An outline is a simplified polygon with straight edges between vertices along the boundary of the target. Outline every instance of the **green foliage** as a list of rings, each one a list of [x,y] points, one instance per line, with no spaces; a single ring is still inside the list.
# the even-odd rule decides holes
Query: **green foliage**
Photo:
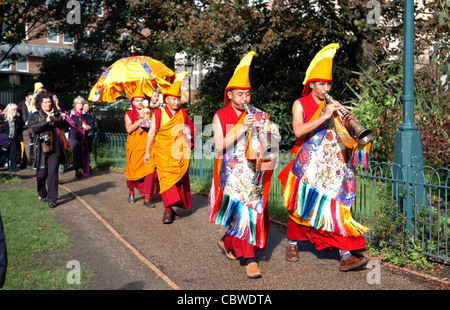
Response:
[[[361,72],[355,72],[359,79],[346,84],[356,98],[345,103],[352,107],[352,113],[362,125],[373,130],[375,134],[371,149],[371,159],[380,162],[385,161],[389,162],[393,160],[393,156],[395,137],[398,127],[402,122],[402,104],[401,100],[403,75],[401,63],[396,62],[387,62],[379,65],[376,76],[374,76],[361,69]],[[424,164],[436,167],[448,167],[450,163],[450,93],[447,84],[442,82],[448,75],[445,70],[446,65],[442,55],[446,52],[442,49],[438,51],[440,58],[436,56],[431,58],[429,63],[418,68],[415,73],[415,122],[421,131]]]
[[[96,114],[99,128],[98,132],[109,133],[125,133],[126,131],[125,127],[124,114],[124,110],[120,108],[111,108],[102,111],[98,109],[94,110]]]
[[[67,283],[67,274],[66,263],[70,260],[65,254],[70,246],[67,231],[53,220],[53,216],[47,205],[38,201],[36,191],[28,188],[17,188],[17,189],[1,191],[0,200],[0,210],[3,220],[8,252],[8,264],[7,277],[4,290],[19,290],[42,289],[48,290],[57,289],[79,289],[81,286],[75,286]],[[86,283],[89,272],[82,267],[82,283]]]
[[[428,261],[424,253],[424,248],[419,239],[415,238],[411,231],[405,230],[406,220],[406,216],[396,201],[392,197],[388,191],[381,191],[377,193],[377,198],[380,203],[377,209],[373,211],[373,217],[370,219],[373,224],[372,232],[374,237],[373,242],[368,242],[368,248],[371,255],[379,256],[384,261],[395,265],[404,266],[408,265],[417,268],[428,270],[433,266]]]
[[[429,55],[429,62],[421,63],[419,68],[415,74],[415,89],[416,109],[415,120],[421,133],[422,139],[422,146],[424,150],[424,161],[429,165],[437,167],[450,167],[450,91],[448,82],[450,79],[450,67],[449,50],[447,44],[435,44]]]
[[[421,206],[415,209],[415,222],[417,233],[417,240],[423,240],[421,245],[421,247],[425,253],[438,253],[438,249],[441,251],[446,248],[446,237],[445,237],[450,229],[450,223],[445,208],[436,203],[435,198],[429,207]]]
[[[393,157],[395,133],[401,121],[401,109],[402,79],[401,66],[396,63],[384,63],[379,66],[380,68],[376,77],[372,76],[365,71],[359,72],[353,72],[360,78],[357,80],[353,80],[353,84],[347,83],[347,87],[353,92],[355,99],[344,103],[350,105],[352,113],[358,120],[360,124],[374,131],[374,137],[372,141],[371,152],[371,159],[379,162],[388,161],[392,161]]]
[[[22,182],[22,179],[19,177],[15,176],[2,172],[0,172],[0,184],[5,183],[17,183]]]
[[[55,52],[49,53],[43,61],[38,79],[48,91],[57,93],[61,101],[66,109],[71,109],[73,100],[76,96],[80,95],[87,99],[90,91],[89,85],[94,85],[102,71],[105,64],[106,53],[102,52],[90,52],[78,50],[72,50],[67,52]]]

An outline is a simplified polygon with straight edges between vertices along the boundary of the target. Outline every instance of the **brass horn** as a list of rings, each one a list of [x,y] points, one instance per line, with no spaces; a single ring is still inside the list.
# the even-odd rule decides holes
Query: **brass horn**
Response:
[[[262,119],[261,123],[265,126],[257,129],[257,139],[261,146],[261,157],[266,160],[270,160],[274,159],[278,156],[279,152],[279,148],[277,142],[276,145],[272,145],[272,139],[279,142],[281,138],[279,134],[278,127],[274,123],[267,119]],[[244,103],[244,107],[247,114],[252,114],[249,105],[246,103]]]
[[[353,130],[355,134],[356,139],[359,144],[365,144],[369,142],[370,142],[373,137],[373,131],[364,127],[364,126],[360,125],[356,120],[352,118],[349,123]],[[333,98],[326,92],[323,93],[326,102],[329,103],[333,102]],[[342,117],[341,113],[338,110],[338,114]]]

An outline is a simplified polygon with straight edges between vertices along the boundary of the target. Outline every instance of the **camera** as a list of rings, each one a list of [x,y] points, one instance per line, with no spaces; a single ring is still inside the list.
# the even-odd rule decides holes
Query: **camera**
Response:
[[[60,117],[62,112],[61,110],[54,110],[53,113],[54,117]]]
[[[48,134],[44,134],[41,136],[40,137],[41,142],[43,142],[47,145],[50,145],[51,144],[50,137]]]

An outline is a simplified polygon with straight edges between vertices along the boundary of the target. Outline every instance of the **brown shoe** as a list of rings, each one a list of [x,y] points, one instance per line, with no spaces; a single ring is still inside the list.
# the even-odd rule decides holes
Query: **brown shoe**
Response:
[[[171,224],[173,221],[173,216],[171,211],[165,211],[163,217],[162,222],[165,224]]]
[[[252,279],[261,278],[262,276],[262,275],[259,268],[257,263],[256,262],[252,262],[246,266],[246,273],[248,278]]]
[[[171,213],[172,211],[172,215],[174,221],[175,220],[181,219],[181,216],[179,215],[172,209]]]
[[[292,246],[287,246],[286,250],[286,254],[285,256],[286,260],[293,262],[299,261],[298,248],[296,245],[290,245]]]
[[[219,246],[224,252],[227,257],[228,258],[232,260],[237,260],[237,258],[232,250],[226,251],[223,240],[221,238],[218,243]]]
[[[365,257],[366,256],[356,257],[350,254],[350,257],[345,260],[341,260],[339,267],[339,270],[342,271],[358,270],[366,266],[369,261],[369,258]]]

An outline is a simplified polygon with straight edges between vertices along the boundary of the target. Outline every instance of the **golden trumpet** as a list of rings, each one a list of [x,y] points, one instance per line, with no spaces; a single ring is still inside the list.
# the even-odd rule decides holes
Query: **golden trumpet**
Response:
[[[365,144],[369,142],[370,142],[373,137],[373,131],[364,127],[364,126],[360,125],[356,120],[352,118],[349,122],[355,134],[356,139],[359,144]],[[325,100],[326,103],[331,103],[333,102],[333,98],[326,92],[323,93]],[[342,115],[338,110],[338,113],[341,117],[342,119]]]

